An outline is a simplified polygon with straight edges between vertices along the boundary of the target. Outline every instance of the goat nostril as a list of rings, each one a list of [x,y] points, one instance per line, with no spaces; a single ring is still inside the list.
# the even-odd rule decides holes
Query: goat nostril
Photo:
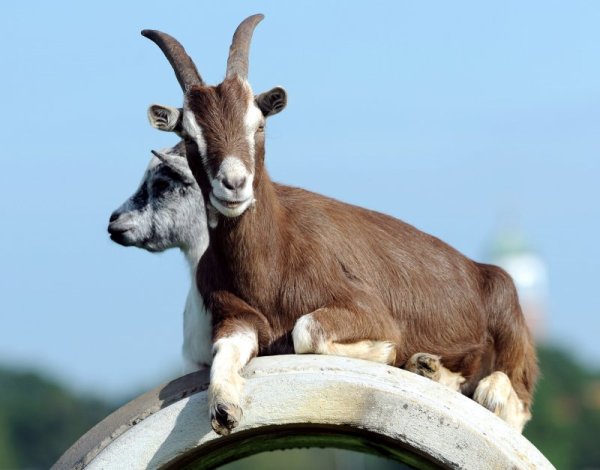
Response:
[[[222,182],[225,187],[230,190],[234,190],[242,188],[245,185],[246,181],[246,177],[244,176],[245,177],[241,177],[233,179],[223,178]]]
[[[226,178],[223,178],[222,182],[225,187],[230,190],[234,190],[235,188],[231,182]]]
[[[114,221],[118,218],[120,214],[117,212],[113,212],[110,217],[109,222],[113,222]]]

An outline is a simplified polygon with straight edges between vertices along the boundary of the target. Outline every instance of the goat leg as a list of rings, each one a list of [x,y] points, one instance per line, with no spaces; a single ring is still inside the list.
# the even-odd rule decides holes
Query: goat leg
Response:
[[[259,339],[269,334],[270,328],[263,315],[232,294],[224,292],[211,295],[211,305],[214,319],[213,334],[214,341],[213,348],[213,362],[211,367],[210,382],[208,393],[209,410],[212,428],[217,434],[228,435],[238,424],[242,417],[241,397],[244,381],[240,373],[244,366],[259,352]]]
[[[296,322],[292,334],[294,349],[297,354],[308,353],[334,355],[358,358],[391,365],[395,364],[397,353],[396,343],[392,341],[393,335],[389,334],[395,329],[387,329],[385,324],[378,324],[366,314],[339,307],[325,307],[300,317]]]

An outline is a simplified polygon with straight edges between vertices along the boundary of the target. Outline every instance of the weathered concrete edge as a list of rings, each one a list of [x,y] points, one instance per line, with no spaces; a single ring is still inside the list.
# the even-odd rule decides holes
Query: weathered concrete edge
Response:
[[[51,468],[51,470],[66,469],[82,470],[108,445],[131,428],[158,411],[176,402],[208,388],[209,380],[209,371],[200,371],[177,378],[170,382],[161,385],[135,398],[118,409],[97,424],[77,440],[60,458]]]
[[[431,456],[433,460],[452,468],[480,468],[487,461],[487,468],[553,468],[535,447],[493,415],[468,399],[427,380],[401,370],[369,362],[330,356],[275,356],[255,359],[244,372],[247,379],[244,401],[245,414],[239,430],[249,430],[267,426],[303,423],[329,424],[367,429]],[[198,373],[186,376],[138,397],[96,426],[63,455],[54,468],[83,468],[90,463],[90,468],[108,468],[112,459],[123,459],[128,452],[138,468],[158,468],[188,452],[200,449],[206,444],[220,438],[211,431],[206,414],[206,393],[198,393],[206,388],[207,375]],[[137,456],[131,449],[139,442],[142,449]]]

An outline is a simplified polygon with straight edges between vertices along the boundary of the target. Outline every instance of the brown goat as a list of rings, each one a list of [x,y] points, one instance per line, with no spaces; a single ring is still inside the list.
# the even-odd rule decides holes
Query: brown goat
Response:
[[[255,98],[247,80],[249,44],[254,28],[263,15],[255,15],[242,22],[234,34],[224,81],[216,86],[206,86],[180,43],[164,33],[148,30],[141,32],[159,45],[171,63],[184,92],[184,109],[153,105],[149,111],[150,122],[158,129],[177,132],[185,140],[188,163],[209,207],[210,243],[197,268],[197,286],[213,318],[214,359],[209,390],[210,411],[214,430],[226,435],[240,420],[241,368],[255,355],[298,353],[336,354],[373,360],[413,370],[433,365],[429,375],[473,398],[520,430],[530,416],[532,394],[537,374],[536,353],[510,277],[500,268],[472,261],[440,240],[394,218],[307,191],[271,182],[265,167],[265,118],[282,110],[287,99],[284,89],[276,88]],[[413,356],[423,350],[431,354]],[[447,369],[440,369],[439,358]]]

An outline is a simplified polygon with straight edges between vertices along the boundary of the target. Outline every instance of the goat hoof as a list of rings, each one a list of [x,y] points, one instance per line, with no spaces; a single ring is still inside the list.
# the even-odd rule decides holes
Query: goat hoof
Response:
[[[440,373],[441,364],[440,357],[435,355],[424,353],[416,353],[408,361],[405,369],[409,371],[430,379],[435,380],[437,379]]]
[[[230,434],[232,429],[238,426],[242,416],[242,410],[239,406],[229,403],[218,403],[211,412],[211,427],[217,434],[225,436]]]

